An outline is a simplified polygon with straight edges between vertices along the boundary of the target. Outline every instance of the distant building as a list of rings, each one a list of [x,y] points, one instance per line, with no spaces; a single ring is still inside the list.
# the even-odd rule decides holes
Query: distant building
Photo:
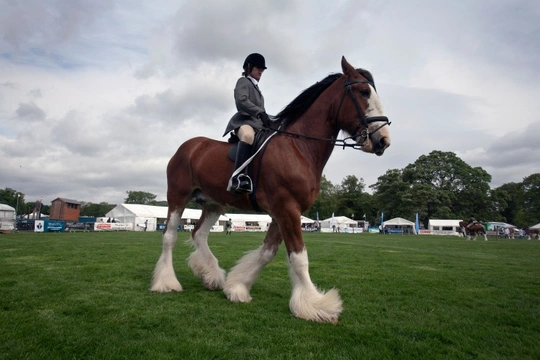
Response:
[[[81,202],[73,200],[62,198],[57,198],[52,201],[49,218],[52,220],[57,220],[77,222],[79,221],[80,212],[81,208]]]

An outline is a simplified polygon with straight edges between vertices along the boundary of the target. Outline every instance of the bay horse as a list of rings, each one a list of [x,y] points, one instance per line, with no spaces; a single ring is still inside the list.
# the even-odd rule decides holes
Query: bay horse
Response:
[[[474,223],[469,227],[467,222],[463,221],[460,221],[459,224],[463,232],[467,237],[468,240],[476,240],[476,239],[478,235],[483,236],[485,241],[488,241],[486,232],[485,228],[482,224],[478,223]],[[474,239],[473,237],[474,234]]]
[[[540,240],[540,229],[536,228],[531,228],[527,227],[525,228],[524,229],[525,233],[527,236],[528,240],[535,239],[536,239]]]
[[[203,206],[201,217],[191,233],[191,241],[195,248],[188,258],[188,265],[196,276],[200,277],[204,286],[211,290],[222,289],[228,299],[233,302],[251,302],[250,289],[263,267],[273,259],[281,242],[285,242],[292,289],[289,307],[295,317],[312,321],[337,323],[342,307],[342,301],[336,288],[326,292],[318,289],[310,278],[308,255],[301,228],[301,214],[313,204],[319,194],[322,172],[336,144],[348,146],[381,156],[390,145],[389,121],[384,113],[371,73],[366,70],[353,68],[343,56],[341,62],[342,74],[332,74],[305,90],[275,117],[280,125],[264,150],[254,155],[251,163],[254,185],[254,194],[235,194],[226,190],[234,165],[226,155],[232,144],[203,137],[196,137],[184,142],[170,160],[167,167],[167,188],[168,211],[166,227],[163,233],[163,248],[153,274],[150,290],[158,292],[183,291],[182,287],[175,274],[173,266],[173,249],[177,240],[177,230],[185,205],[193,198]],[[217,221],[225,206],[268,213],[272,219],[261,246],[243,256],[227,275],[208,246],[208,236],[211,228]],[[337,139],[340,130],[350,136],[342,140]]]

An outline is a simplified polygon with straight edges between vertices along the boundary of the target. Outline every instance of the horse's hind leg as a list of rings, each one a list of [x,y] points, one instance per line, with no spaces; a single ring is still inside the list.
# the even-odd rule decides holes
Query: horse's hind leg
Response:
[[[225,285],[224,292],[229,300],[235,302],[251,302],[250,291],[251,287],[261,270],[266,265],[275,257],[282,239],[278,224],[273,221],[270,225],[263,244],[261,247],[244,255],[231,270],[228,275]]]
[[[205,206],[200,219],[192,233],[191,240],[195,247],[195,251],[191,253],[188,259],[188,263],[193,272],[196,276],[200,277],[205,287],[211,290],[222,289],[225,283],[225,271],[219,267],[218,260],[211,251],[208,245],[208,236],[212,227],[219,218],[222,208],[217,206]]]
[[[172,254],[177,238],[177,228],[180,223],[181,213],[178,209],[169,214],[166,229],[163,234],[163,247],[161,255],[156,265],[153,276],[152,284],[150,290],[153,291],[159,292],[182,291],[182,287],[176,277],[173,266],[173,259]]]

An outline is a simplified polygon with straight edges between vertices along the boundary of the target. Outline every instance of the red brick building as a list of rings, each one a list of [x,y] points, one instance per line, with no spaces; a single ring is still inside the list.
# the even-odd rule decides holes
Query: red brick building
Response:
[[[58,198],[52,201],[50,210],[50,214],[49,218],[52,220],[57,220],[78,222],[81,208],[81,202],[73,200],[62,198]]]

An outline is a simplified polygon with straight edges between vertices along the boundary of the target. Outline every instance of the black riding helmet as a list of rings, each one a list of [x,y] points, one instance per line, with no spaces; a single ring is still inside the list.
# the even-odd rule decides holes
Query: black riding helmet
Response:
[[[261,54],[257,53],[253,53],[249,55],[248,55],[244,62],[243,67],[245,70],[246,68],[248,63],[252,65],[261,69],[268,69],[265,65],[265,59]]]

